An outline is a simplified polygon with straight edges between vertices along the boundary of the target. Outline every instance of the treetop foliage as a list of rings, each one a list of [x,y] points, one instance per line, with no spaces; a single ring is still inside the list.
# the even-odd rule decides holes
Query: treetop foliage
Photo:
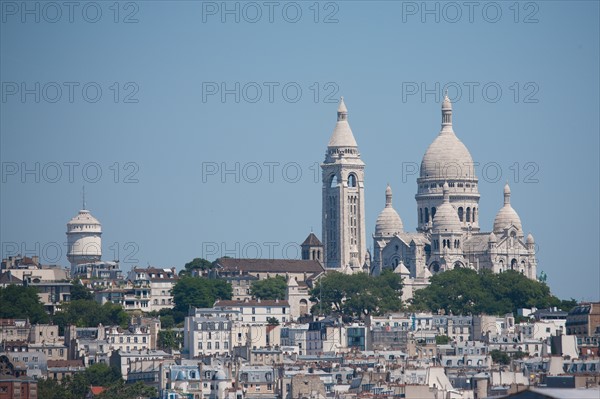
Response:
[[[173,298],[175,305],[173,311],[175,322],[180,322],[188,313],[189,307],[212,307],[216,300],[226,300],[231,299],[233,293],[231,285],[224,280],[216,279],[209,279],[201,277],[197,277],[183,276],[175,285],[172,290]]]
[[[431,276],[429,287],[416,291],[412,303],[412,308],[416,310],[437,312],[442,310],[447,314],[479,314],[502,315],[509,313],[516,314],[517,309],[535,307],[541,309],[555,306],[568,310],[576,304],[576,300],[563,301],[552,295],[548,286],[543,282],[533,280],[516,271],[511,270],[497,274],[487,270],[476,271],[468,268],[458,268]]]
[[[30,323],[35,324],[39,323],[41,324],[48,323],[50,317],[46,312],[43,304],[39,298],[37,289],[33,287],[27,287],[16,285],[9,285],[4,288],[0,287],[0,318],[19,319],[29,319]]]
[[[257,299],[270,300],[274,300],[278,299],[281,300],[285,299],[286,293],[287,283],[285,277],[281,276],[277,276],[255,281],[251,284],[251,295]]]
[[[214,263],[202,258],[194,258],[193,260],[185,264],[183,269],[179,272],[179,276],[191,276],[194,270],[203,270],[201,271],[208,270],[214,268]]]
[[[402,284],[401,277],[390,270],[385,270],[380,276],[370,276],[365,273],[360,273],[348,275],[338,272],[329,272],[318,281],[316,285],[310,292],[312,301],[316,303],[311,311],[315,313],[331,314],[336,313],[349,317],[363,317],[370,314],[380,314],[401,310],[402,302],[400,298],[402,294]]]

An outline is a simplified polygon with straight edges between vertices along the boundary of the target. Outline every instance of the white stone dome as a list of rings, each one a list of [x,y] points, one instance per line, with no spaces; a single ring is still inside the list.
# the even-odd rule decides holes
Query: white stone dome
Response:
[[[501,208],[495,218],[494,223],[494,231],[499,233],[503,232],[505,228],[512,224],[520,231],[522,230],[522,227],[520,218],[516,211],[509,204]]]
[[[399,215],[392,206],[392,191],[390,186],[388,185],[386,189],[386,205],[377,218],[375,228],[375,235],[384,236],[390,236],[403,231],[403,223]]]
[[[512,224],[520,231],[522,231],[522,226],[520,217],[517,213],[512,207],[510,203],[510,198],[511,192],[508,183],[504,186],[504,205],[498,212],[495,218],[494,223],[493,231],[497,233],[502,233],[506,228]]]
[[[328,143],[328,147],[357,147],[357,143],[353,135],[352,131],[348,122],[348,112],[342,96],[340,100],[339,107],[337,112],[338,116],[336,125]]]
[[[527,237],[526,242],[528,244],[534,244],[535,242],[533,237],[531,233],[529,233]]]
[[[466,147],[452,131],[442,131],[430,145],[426,151],[423,157],[420,170],[420,178],[427,178],[446,179],[461,178],[475,178],[473,160],[470,153]]]
[[[452,122],[452,106],[450,101],[446,95],[442,107],[442,128],[439,134],[430,145],[423,156],[420,171],[420,178],[430,178],[444,180],[462,178],[475,178],[475,174],[473,160],[470,153],[466,147],[458,138],[453,131]]]
[[[443,197],[444,195],[443,203],[437,209],[433,220],[432,229],[434,233],[455,232],[461,231],[461,224],[456,209],[449,203],[449,187],[447,183],[444,183],[443,190]]]

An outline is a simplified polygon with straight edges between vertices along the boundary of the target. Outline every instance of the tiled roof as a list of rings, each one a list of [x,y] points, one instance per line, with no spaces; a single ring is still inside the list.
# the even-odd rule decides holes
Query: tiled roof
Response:
[[[303,260],[281,259],[245,259],[223,258],[219,258],[216,262],[220,267],[226,271],[241,271],[251,273],[306,273],[311,274],[325,272],[323,267],[317,260]]]
[[[316,236],[315,234],[311,232],[309,235],[301,245],[304,246],[321,246],[323,245],[320,241]]]
[[[6,272],[0,274],[0,284],[20,284],[24,281],[12,275],[10,271],[6,271]]]
[[[95,395],[100,395],[105,389],[105,387],[99,386],[90,386],[90,390],[92,394],[92,395],[97,396]]]
[[[48,367],[50,368],[57,367],[55,368],[72,367],[85,367],[82,359],[78,359],[80,360],[48,360],[47,363]]]

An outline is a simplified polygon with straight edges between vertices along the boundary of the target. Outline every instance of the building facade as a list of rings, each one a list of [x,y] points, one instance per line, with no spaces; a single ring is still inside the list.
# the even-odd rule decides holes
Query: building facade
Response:
[[[364,175],[365,163],[361,160],[357,144],[348,121],[348,112],[342,97],[337,113],[337,122],[327,148],[325,160],[321,165],[323,186],[322,195],[322,228],[325,266],[330,269],[335,269],[348,273],[361,272],[366,254]]]
[[[442,104],[442,122],[440,131],[423,156],[417,181],[416,205],[417,231],[405,232],[401,217],[393,208],[391,186],[386,187],[385,206],[377,219],[373,236],[373,257],[365,250],[364,233],[364,166],[347,120],[347,110],[342,98],[338,111],[338,122],[328,145],[326,159],[323,165],[323,189],[322,208],[324,259],[326,268],[350,273],[363,270],[377,275],[387,268],[405,276],[405,299],[411,297],[414,290],[427,286],[430,277],[434,274],[460,267],[478,270],[487,269],[497,273],[513,269],[532,279],[537,279],[537,263],[535,255],[535,241],[531,234],[526,235],[519,216],[511,205],[511,190],[507,183],[504,188],[504,201],[495,218],[492,232],[482,232],[480,228],[478,179],[470,152],[454,132],[451,101],[446,95]]]

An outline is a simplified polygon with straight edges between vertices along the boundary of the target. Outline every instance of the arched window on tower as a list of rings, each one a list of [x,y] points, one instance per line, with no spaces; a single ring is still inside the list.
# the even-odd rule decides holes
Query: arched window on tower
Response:
[[[460,222],[461,222],[465,221],[463,220],[464,214],[463,214],[464,212],[463,207],[459,207],[458,210],[458,214]]]
[[[429,223],[429,208],[425,208],[425,223]]]
[[[517,260],[513,258],[511,261],[511,270],[516,270],[517,268]]]
[[[432,207],[431,214],[432,221],[435,216],[436,212],[436,208],[434,207]]]
[[[422,225],[423,221],[423,212],[422,208],[419,208],[419,223],[421,223]]]
[[[476,215],[476,209],[474,206],[473,209],[472,220],[475,224],[477,222]]]
[[[335,174],[331,176],[330,181],[330,187],[333,188],[337,187],[338,186],[338,182],[337,175],[336,176]]]
[[[354,174],[350,174],[348,177],[348,187],[356,187],[356,176]]]
[[[467,207],[466,214],[466,222],[471,222],[471,208],[469,207]]]

